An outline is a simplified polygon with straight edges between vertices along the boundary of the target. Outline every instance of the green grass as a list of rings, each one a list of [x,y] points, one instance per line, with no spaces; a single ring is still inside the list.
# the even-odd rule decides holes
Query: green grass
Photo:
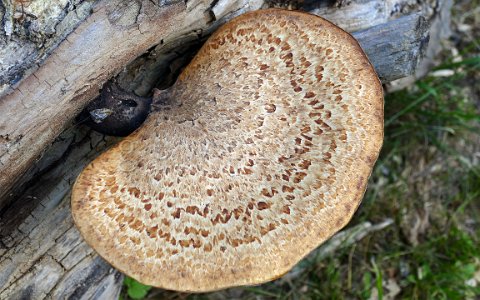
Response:
[[[124,297],[129,297],[127,298],[135,300],[140,299],[144,299],[145,297],[151,289],[151,287],[138,282],[138,281],[129,277],[125,277],[124,282],[124,293]]]
[[[465,93],[463,82],[474,73],[480,73],[480,57],[474,57],[458,63],[448,63],[438,68],[454,68],[456,74],[447,78],[427,78],[418,82],[414,88],[386,96],[386,117],[385,142],[381,157],[371,178],[371,187],[367,193],[355,221],[366,220],[380,220],[386,216],[395,217],[397,226],[373,238],[365,250],[371,257],[376,257],[376,262],[371,269],[377,281],[370,286],[377,288],[379,299],[383,289],[378,282],[382,273],[390,272],[402,291],[397,296],[402,299],[463,299],[480,297],[480,285],[475,288],[466,285],[466,281],[472,278],[480,269],[480,239],[480,231],[466,228],[467,220],[473,220],[479,228],[480,168],[472,163],[470,147],[479,149],[480,117],[478,106]],[[405,216],[417,211],[425,211],[425,202],[433,206],[427,232],[420,234],[419,245],[412,245],[406,236],[405,228]],[[360,294],[346,290],[342,297],[352,296],[362,298]]]
[[[405,293],[411,299],[464,299],[468,296],[472,297],[480,295],[480,286],[476,287],[477,288],[466,285],[467,280],[471,279],[480,266],[475,259],[480,257],[480,252],[471,237],[456,227],[453,227],[445,233],[432,238],[413,249],[412,253],[406,255],[411,269],[416,271],[409,275],[404,280],[403,284],[406,288]]]

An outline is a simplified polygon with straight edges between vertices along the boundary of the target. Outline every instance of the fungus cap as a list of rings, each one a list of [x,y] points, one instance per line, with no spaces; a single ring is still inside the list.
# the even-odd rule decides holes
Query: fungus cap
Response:
[[[304,13],[280,10],[263,10],[244,14],[229,22],[212,35],[168,92],[171,100],[170,107],[152,113],[141,128],[89,164],[77,179],[72,192],[73,218],[85,240],[104,258],[119,270],[145,284],[180,291],[202,292],[242,285],[259,284],[276,278],[285,273],[307,254],[347,224],[360,202],[373,166],[378,156],[383,137],[383,97],[381,85],[372,66],[356,41],[347,33],[322,18]]]

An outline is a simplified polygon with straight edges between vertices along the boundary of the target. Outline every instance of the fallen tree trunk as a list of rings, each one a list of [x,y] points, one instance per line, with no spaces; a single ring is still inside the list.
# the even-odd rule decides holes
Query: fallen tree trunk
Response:
[[[106,137],[80,126],[72,125],[71,121],[88,100],[98,93],[99,86],[128,62],[156,43],[164,41],[125,68],[118,78],[126,89],[145,95],[156,83],[159,78],[170,72],[169,63],[185,63],[181,56],[192,44],[196,44],[225,19],[251,9],[252,1],[219,1],[211,2],[202,1],[181,2],[161,8],[148,6],[150,1],[141,2],[140,11],[152,17],[147,22],[159,22],[153,17],[165,14],[165,10],[178,9],[161,22],[179,22],[183,27],[162,25],[158,30],[165,30],[165,36],[157,33],[141,46],[133,46],[126,55],[124,47],[143,41],[145,31],[138,30],[139,13],[134,27],[116,27],[100,16],[106,17],[109,6],[101,0],[92,14],[75,32],[65,44],[81,46],[82,40],[79,32],[109,28],[114,31],[121,30],[114,35],[130,34],[139,39],[127,45],[120,43],[119,49],[98,50],[120,61],[99,62],[97,57],[90,66],[76,66],[72,64],[53,64],[58,54],[54,52],[45,64],[53,69],[43,75],[43,67],[22,82],[16,91],[0,100],[0,116],[8,115],[13,118],[0,117],[0,194],[4,195],[2,204],[5,208],[0,212],[0,299],[53,299],[74,298],[116,299],[121,288],[122,276],[102,260],[84,243],[72,222],[69,204],[71,187],[77,175],[89,161],[119,139]],[[426,40],[428,26],[421,15],[410,15],[403,18],[374,26],[363,25],[368,28],[355,34],[385,82],[413,73]],[[67,75],[76,78],[76,82],[64,81]],[[73,74],[58,71],[70,67]],[[111,43],[123,40],[110,40],[110,36],[104,35]],[[15,180],[27,169],[27,173],[19,180]],[[51,78],[58,78],[61,83],[54,83]],[[155,12],[145,10],[146,6],[151,7]],[[179,19],[196,16],[188,21]],[[125,23],[120,16],[116,22]],[[16,183],[17,190],[10,189]],[[41,98],[51,94],[47,100]],[[48,124],[44,124],[46,120],[53,120]],[[68,82],[68,89],[62,89]],[[205,11],[209,12],[205,20]],[[36,160],[43,153],[42,159]],[[85,59],[93,59],[87,55]]]
[[[35,183],[1,216],[0,231],[0,299],[37,299],[50,298],[54,299],[81,298],[117,299],[122,277],[93,252],[83,241],[73,224],[70,212],[69,193],[71,185],[86,163],[98,153],[113,142],[113,138],[104,139],[101,135],[82,128],[73,127],[60,137],[60,142],[65,153],[58,153],[46,152],[49,156],[57,159],[53,166]],[[50,149],[55,152],[58,148]]]
[[[226,6],[224,1],[210,3],[204,0],[184,2],[159,7],[147,0],[142,2],[134,1],[127,5],[120,0],[113,1],[101,1],[94,7],[94,11],[53,53],[45,62],[43,66],[26,79],[11,93],[0,100],[0,116],[10,116],[0,120],[0,209],[10,202],[15,193],[8,195],[19,179],[42,154],[45,149],[65,128],[80,111],[88,101],[96,96],[102,84],[124,67],[133,59],[146,51],[158,42],[168,48],[173,44],[190,39],[211,31],[227,18],[254,8],[255,1],[229,1],[230,6]],[[421,19],[409,19],[394,25],[377,25],[375,33],[370,31],[359,36],[361,44],[365,47],[381,78],[386,82],[411,74],[418,62],[428,27]],[[350,24],[338,24],[348,29]],[[142,78],[156,78],[140,74]],[[205,11],[212,12],[206,18]],[[146,90],[150,90],[153,86],[146,86]],[[155,60],[153,64],[158,65],[159,60]],[[147,64],[140,68],[148,68]],[[220,4],[223,9],[217,9]],[[375,39],[368,38],[375,35]],[[403,31],[400,35],[398,29]]]

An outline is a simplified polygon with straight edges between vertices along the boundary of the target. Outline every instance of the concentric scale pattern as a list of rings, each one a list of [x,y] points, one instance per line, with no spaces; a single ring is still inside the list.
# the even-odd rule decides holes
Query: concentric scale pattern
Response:
[[[355,40],[348,34],[321,18],[302,13],[277,10],[265,10],[240,16],[221,28],[210,38],[171,89],[169,105],[151,114],[143,127],[92,162],[80,175],[73,190],[72,205],[74,220],[87,242],[103,257],[118,269],[146,284],[183,291],[208,291],[232,286],[261,283],[282,275],[303,257],[346,224],[361,201],[373,165],[377,158],[383,136],[383,103],[382,88],[372,67]]]

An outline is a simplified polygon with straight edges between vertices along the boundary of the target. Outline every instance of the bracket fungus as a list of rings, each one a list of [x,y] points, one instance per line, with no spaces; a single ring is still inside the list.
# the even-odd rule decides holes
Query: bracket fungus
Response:
[[[169,90],[163,93],[167,106],[152,113],[142,127],[88,165],[78,178],[72,191],[72,208],[74,221],[88,244],[116,268],[143,283],[172,290],[199,292],[216,290],[233,286],[257,284],[275,279],[285,273],[307,254],[347,224],[360,202],[383,141],[383,91],[375,71],[358,44],[349,34],[322,18],[304,13],[271,9],[247,13],[234,19],[215,32]]]

